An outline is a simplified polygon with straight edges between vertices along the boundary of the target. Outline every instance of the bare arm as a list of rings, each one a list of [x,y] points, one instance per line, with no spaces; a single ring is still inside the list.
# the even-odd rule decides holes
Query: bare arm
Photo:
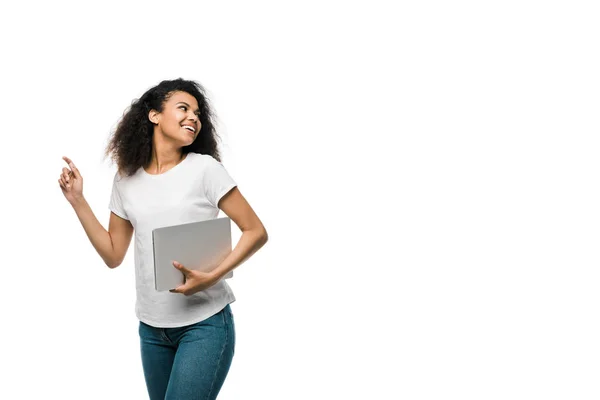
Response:
[[[109,231],[105,230],[95,216],[83,195],[83,178],[78,169],[68,157],[63,156],[63,160],[68,163],[71,169],[63,168],[58,182],[65,197],[74,209],[90,241],[107,266],[112,269],[120,265],[124,258],[132,237],[133,227],[129,221],[118,216],[111,212],[109,226]]]
[[[77,215],[91,243],[109,268],[116,268],[121,264],[125,256],[131,240],[134,228],[129,221],[118,216],[111,212],[108,231],[103,227],[94,214],[85,198],[81,197],[72,203],[73,208]]]
[[[263,224],[247,201],[236,186],[220,199],[218,206],[242,231],[242,235],[232,252],[211,272],[218,277],[221,278],[243,263],[268,242],[268,234]]]
[[[236,186],[226,193],[219,202],[218,207],[229,217],[235,222],[242,232],[242,236],[230,254],[217,266],[210,273],[199,272],[191,270],[180,264],[174,266],[184,273],[185,277],[185,284],[169,291],[173,293],[180,293],[186,296],[196,293],[213,285],[234,269],[243,263],[263,246],[268,242],[268,235],[265,228],[260,220]]]

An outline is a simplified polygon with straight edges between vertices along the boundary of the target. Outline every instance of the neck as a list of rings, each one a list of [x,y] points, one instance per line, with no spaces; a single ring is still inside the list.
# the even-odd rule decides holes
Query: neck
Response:
[[[172,168],[181,162],[186,157],[181,150],[175,152],[171,151],[167,152],[154,149],[152,153],[152,157],[149,164],[146,168],[146,171],[152,174],[160,174]]]

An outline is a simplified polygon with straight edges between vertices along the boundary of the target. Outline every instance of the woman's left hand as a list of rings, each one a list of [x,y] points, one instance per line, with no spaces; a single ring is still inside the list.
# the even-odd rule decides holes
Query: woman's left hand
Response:
[[[173,293],[180,293],[186,296],[191,295],[208,288],[212,286],[218,282],[218,280],[213,274],[195,270],[191,270],[176,261],[173,261],[173,265],[184,274],[185,278],[184,284],[174,289],[168,290]]]

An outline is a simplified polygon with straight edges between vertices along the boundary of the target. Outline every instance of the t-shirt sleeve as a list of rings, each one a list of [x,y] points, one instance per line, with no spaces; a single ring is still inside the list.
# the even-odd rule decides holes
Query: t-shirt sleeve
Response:
[[[121,195],[118,184],[118,171],[113,178],[113,182],[111,195],[109,203],[109,209],[121,218],[129,220],[128,216],[124,209]]]
[[[221,163],[211,156],[210,155],[207,159],[203,182],[205,193],[208,200],[215,208],[218,208],[218,204],[221,198],[232,189],[237,186],[237,184],[230,175]]]

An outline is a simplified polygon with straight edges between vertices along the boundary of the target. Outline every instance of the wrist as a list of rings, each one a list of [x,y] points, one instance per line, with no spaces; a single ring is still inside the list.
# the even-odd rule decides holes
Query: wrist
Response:
[[[218,268],[213,270],[210,273],[211,277],[215,283],[216,283],[222,279],[224,275],[224,274],[221,273]]]
[[[75,197],[70,201],[69,201],[73,208],[75,208],[85,203],[86,201],[83,195],[80,196],[76,197]]]

